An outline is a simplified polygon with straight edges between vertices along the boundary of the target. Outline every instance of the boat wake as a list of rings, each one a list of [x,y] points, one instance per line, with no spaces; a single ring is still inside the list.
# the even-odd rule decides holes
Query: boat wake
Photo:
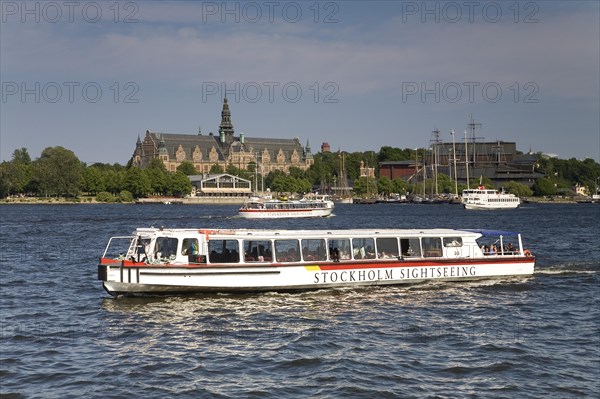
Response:
[[[564,263],[542,268],[536,268],[534,275],[538,276],[545,275],[554,275],[577,274],[595,274],[600,273],[600,259],[595,261],[583,262],[572,262]]]

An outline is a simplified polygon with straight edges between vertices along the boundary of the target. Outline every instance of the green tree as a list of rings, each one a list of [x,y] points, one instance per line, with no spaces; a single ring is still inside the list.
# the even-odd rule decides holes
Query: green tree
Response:
[[[353,189],[356,195],[369,197],[373,196],[377,194],[377,180],[373,178],[360,177],[354,181],[354,187]]]
[[[400,178],[397,178],[392,181],[393,187],[393,192],[405,195],[412,190],[412,188],[410,184],[404,180]]]
[[[414,159],[414,155],[410,156],[414,153],[414,150],[408,149],[404,149],[396,148],[388,146],[381,147],[377,157],[378,162],[395,161],[403,161],[407,160]]]
[[[455,186],[454,181],[447,175],[439,172],[438,177],[438,192],[443,193],[449,194],[450,193],[454,194],[455,192]]]
[[[528,197],[533,195],[533,191],[527,186],[521,183],[520,183],[513,181],[509,181],[509,182],[505,184],[504,189],[508,192],[513,194],[519,197]]]
[[[0,165],[0,198],[5,198],[10,194],[9,191],[9,185],[8,170],[10,166],[10,162],[2,162]]]
[[[124,184],[125,189],[131,193],[135,198],[144,197],[148,195],[152,189],[150,181],[146,173],[137,167],[133,167],[127,170],[125,177]]]
[[[135,201],[132,195],[129,191],[125,190],[124,190],[119,193],[117,200],[122,203],[127,203]]]
[[[170,191],[174,196],[178,196],[182,197],[191,193],[192,189],[192,185],[187,175],[180,171],[177,171],[171,175]]]
[[[99,167],[91,166],[84,169],[83,176],[83,190],[87,192],[92,195],[96,195],[98,193],[106,190],[106,182],[104,178],[104,174]]]
[[[312,188],[312,183],[306,178],[294,178],[295,180],[295,186],[296,184],[295,192],[304,194],[310,192]]]
[[[34,177],[41,194],[47,196],[77,196],[80,191],[84,168],[82,164],[73,152],[60,146],[50,147],[43,150],[40,157],[34,163]]]
[[[120,191],[124,190],[125,184],[126,170],[117,170],[114,168],[109,169],[103,170],[102,174],[104,182],[105,182],[106,190],[114,195],[118,194]]]
[[[286,190],[277,190],[273,184],[274,181],[278,179],[283,178],[286,176],[285,172],[284,172],[280,170],[273,170],[265,177],[264,181],[265,187],[271,188],[271,190],[278,191],[288,191]],[[284,184],[282,183],[276,183],[279,184]]]
[[[105,202],[110,203],[115,201],[115,198],[111,193],[107,192],[98,192],[96,196],[96,201],[101,202]]]
[[[183,160],[181,164],[177,167],[177,171],[181,172],[188,176],[197,174],[197,172],[192,162],[188,160]]]
[[[223,173],[223,169],[220,165],[216,164],[213,164],[210,169],[209,173],[212,174],[221,174]]]
[[[533,190],[536,196],[547,196],[556,195],[557,191],[557,188],[552,180],[541,178],[542,179],[537,179],[534,185]]]
[[[23,148],[14,150],[11,161],[3,163],[0,169],[0,196],[4,197],[8,195],[19,194],[25,193],[30,186],[33,173],[33,169],[31,159],[26,148]]]
[[[288,172],[290,176],[299,179],[301,179],[306,177],[306,172],[301,169],[297,167],[291,166]]]
[[[394,186],[392,180],[391,180],[386,176],[382,176],[384,177],[380,177],[377,181],[377,185],[378,191],[379,193],[387,196],[391,193],[394,192]]]
[[[309,170],[306,176],[314,185],[320,185],[325,183],[333,176],[339,174],[338,159],[337,154],[329,153],[319,153],[314,156],[314,163]]]
[[[295,188],[293,183],[291,179],[284,175],[276,175],[270,183],[270,187],[273,192],[286,192],[291,193],[295,192]]]
[[[154,158],[147,167],[144,171],[150,183],[151,191],[149,192],[159,195],[166,195],[169,193],[170,185],[170,177],[163,162],[159,158]]]

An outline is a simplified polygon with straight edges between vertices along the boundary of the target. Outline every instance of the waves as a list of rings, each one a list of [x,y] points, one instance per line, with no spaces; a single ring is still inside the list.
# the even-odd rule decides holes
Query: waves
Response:
[[[600,295],[597,228],[590,207],[527,207],[516,213],[466,213],[458,207],[386,206],[360,207],[338,206],[334,218],[298,221],[297,228],[400,227],[472,227],[521,231],[527,246],[539,257],[534,276],[527,278],[506,278],[467,282],[355,288],[292,293],[218,294],[156,298],[108,298],[96,278],[96,260],[109,235],[127,235],[137,227],[162,224],[175,227],[240,228],[248,227],[289,228],[289,221],[260,221],[260,225],[237,218],[236,206],[182,206],[88,205],[67,207],[35,206],[2,208],[0,268],[0,391],[3,397],[43,398],[120,397],[261,398],[302,397],[390,397],[576,398],[598,396]],[[571,220],[579,220],[577,228],[569,228]]]

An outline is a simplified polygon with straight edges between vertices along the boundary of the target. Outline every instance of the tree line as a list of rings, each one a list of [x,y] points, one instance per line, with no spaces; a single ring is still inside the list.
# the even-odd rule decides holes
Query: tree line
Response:
[[[81,162],[71,150],[59,146],[45,148],[38,159],[32,160],[26,148],[17,149],[13,152],[11,160],[0,163],[0,197],[23,195],[42,197],[76,197],[82,194],[96,196],[97,200],[109,202],[116,201],[128,202],[136,198],[151,196],[184,196],[191,193],[192,185],[187,176],[197,173],[192,163],[187,160],[181,163],[176,172],[168,172],[161,160],[155,159],[144,169],[132,166],[131,159],[127,165],[95,163],[90,165]],[[438,174],[436,191],[434,187],[436,183],[432,178],[413,184],[399,178],[393,180],[379,176],[378,162],[425,159],[426,149],[403,149],[385,146],[378,151],[318,153],[314,155],[314,164],[307,171],[291,166],[288,173],[277,170],[261,177],[259,167],[252,162],[247,169],[240,169],[230,164],[224,169],[216,164],[211,167],[210,173],[226,173],[250,180],[253,186],[260,190],[268,188],[274,192],[305,193],[315,189],[325,193],[333,186],[340,185],[340,180],[346,177],[353,187],[353,193],[358,196],[421,193],[455,193],[454,181],[448,175]],[[516,182],[509,182],[502,188],[521,197],[534,195],[543,196],[566,193],[576,184],[587,187],[593,193],[598,187],[600,176],[600,164],[590,158],[580,161],[575,159],[563,160],[555,158],[544,158],[539,154],[535,168],[546,176],[537,180],[532,188]],[[375,178],[360,177],[360,162],[375,169]],[[488,187],[494,187],[488,178],[482,182]],[[458,184],[459,193],[466,188],[466,184]],[[479,184],[479,178],[472,180],[471,187]]]
[[[191,183],[183,171],[168,172],[161,161],[156,159],[145,169],[132,167],[131,162],[125,166],[116,163],[112,165],[99,163],[88,165],[80,161],[71,150],[58,146],[45,148],[38,159],[32,161],[26,148],[17,149],[13,153],[11,161],[0,163],[0,197],[4,198],[10,195],[24,195],[40,197],[76,197],[84,193],[96,197],[100,201],[111,202],[115,201],[128,202],[136,198],[152,195],[173,196],[182,196],[190,193],[192,189]]]

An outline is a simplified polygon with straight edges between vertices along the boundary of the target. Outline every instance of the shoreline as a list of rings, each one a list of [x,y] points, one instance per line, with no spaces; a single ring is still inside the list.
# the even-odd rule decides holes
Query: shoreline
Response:
[[[186,198],[172,198],[168,197],[152,198],[142,198],[132,202],[105,202],[97,201],[95,197],[65,198],[48,198],[29,197],[25,198],[13,198],[0,200],[0,205],[96,205],[100,204],[115,205],[242,205],[247,198],[235,198],[229,197],[217,198],[213,197],[209,198],[200,197]]]
[[[101,202],[96,200],[95,197],[82,197],[74,199],[66,198],[49,198],[28,197],[26,198],[18,198],[4,199],[0,200],[0,205],[96,205],[100,204],[119,205],[242,205],[247,198],[231,197],[202,197],[180,198],[161,197],[151,198],[142,198],[132,202]],[[584,201],[571,199],[542,199],[528,197],[523,199],[523,205],[532,204],[579,204],[600,203],[599,201],[588,200]]]

